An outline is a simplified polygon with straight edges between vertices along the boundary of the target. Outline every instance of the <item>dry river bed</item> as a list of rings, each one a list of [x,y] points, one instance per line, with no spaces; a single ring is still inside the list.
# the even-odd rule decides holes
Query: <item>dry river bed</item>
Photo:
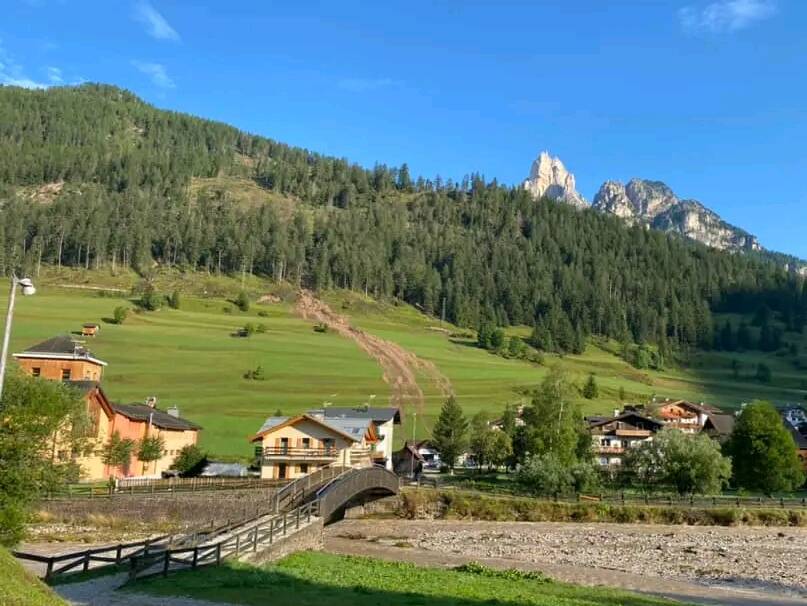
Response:
[[[665,581],[681,581],[709,587],[751,591],[764,594],[786,596],[807,602],[807,528],[709,527],[609,524],[427,521],[369,519],[345,521],[327,528],[325,535],[335,541],[343,539],[397,547],[403,553],[406,549],[445,554],[453,554],[480,560],[497,558],[537,565],[545,564],[551,577],[551,567],[591,569],[595,584],[609,584],[607,571],[617,571],[648,578],[648,586]]]

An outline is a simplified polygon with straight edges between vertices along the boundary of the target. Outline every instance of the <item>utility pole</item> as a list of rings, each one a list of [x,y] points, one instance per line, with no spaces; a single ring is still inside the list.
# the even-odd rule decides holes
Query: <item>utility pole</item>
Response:
[[[411,465],[410,470],[413,478],[415,478],[415,447],[416,449],[415,441],[416,423],[416,419],[417,413],[413,412],[412,442],[411,451],[412,452],[411,459]]]
[[[446,297],[444,296],[442,300],[441,322],[441,328],[445,321],[446,305]]]
[[[36,290],[32,282],[29,278],[18,279],[16,275],[12,274],[7,312],[6,317],[2,348],[2,353],[0,353],[0,402],[2,399],[2,395],[10,337],[17,286],[21,286],[23,295],[27,296],[35,294]]]

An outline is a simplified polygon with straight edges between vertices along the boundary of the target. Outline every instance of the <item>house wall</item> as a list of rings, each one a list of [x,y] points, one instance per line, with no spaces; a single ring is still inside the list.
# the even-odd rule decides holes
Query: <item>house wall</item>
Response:
[[[63,380],[62,375],[62,371],[66,369],[70,369],[70,380],[85,380],[100,381],[103,373],[103,366],[87,360],[80,360],[33,358],[17,358],[17,362],[26,374],[33,375],[35,368],[39,368],[39,377],[51,380]]]
[[[377,425],[377,432],[381,439],[375,444],[375,452],[382,452],[386,461],[386,467],[389,471],[393,469],[392,457],[393,451],[394,418],[385,423]]]
[[[352,442],[338,434],[317,423],[307,420],[303,420],[293,425],[285,426],[262,437],[261,444],[263,448],[280,446],[283,438],[287,438],[289,448],[302,448],[302,438],[310,438],[310,448],[315,449],[324,448],[324,440],[333,439],[334,448],[338,451],[337,460],[318,461],[298,458],[291,454],[284,459],[275,456],[276,461],[263,461],[261,468],[261,477],[265,479],[278,478],[279,467],[281,463],[286,465],[286,478],[295,479],[322,467],[334,464],[345,466],[350,466],[350,447]],[[306,471],[300,469],[300,464],[308,466]]]

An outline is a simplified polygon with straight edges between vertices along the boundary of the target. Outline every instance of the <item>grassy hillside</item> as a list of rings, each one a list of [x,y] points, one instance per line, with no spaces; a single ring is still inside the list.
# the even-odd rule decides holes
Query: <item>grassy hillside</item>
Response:
[[[0,604],[7,606],[63,606],[67,604],[50,589],[33,576],[27,573],[9,552],[4,549],[0,548]]]
[[[580,606],[592,604],[607,606],[659,606],[673,603],[666,600],[604,588],[578,587],[549,581],[539,573],[521,573],[514,571],[498,571],[470,564],[465,571],[420,567],[406,563],[385,562],[373,559],[308,552],[302,552],[288,557],[276,564],[259,568],[245,565],[231,564],[203,572],[183,572],[166,579],[149,580],[132,587],[131,591],[144,591],[162,596],[187,596],[236,604],[260,606],[264,605],[325,606],[351,604],[355,606],[374,606],[381,603],[390,606],[418,605],[427,606],[469,606],[481,604],[517,604],[527,606]]]
[[[182,308],[132,314],[122,327],[104,322],[118,305],[134,306],[128,294],[136,275],[45,269],[37,281],[40,290],[35,297],[18,299],[11,349],[17,351],[51,336],[78,330],[84,321],[102,322],[101,335],[89,341],[89,347],[109,364],[104,375],[104,388],[114,401],[139,401],[156,394],[162,407],[178,404],[183,415],[203,425],[202,444],[216,455],[247,456],[252,452],[246,438],[277,409],[288,415],[330,402],[337,406],[387,402],[391,393],[380,366],[352,341],[332,331],[321,333],[294,311],[294,291],[252,278],[243,283],[254,299],[272,293],[268,301],[254,304],[245,314],[228,301],[241,287],[240,279],[166,272],[155,277],[159,292],[183,291]],[[616,355],[618,344],[600,340],[591,343],[583,356],[546,356],[543,365],[503,358],[475,347],[469,333],[423,314],[410,306],[377,301],[346,291],[332,291],[321,296],[335,313],[348,317],[352,325],[401,347],[434,366],[446,378],[469,415],[483,409],[497,415],[508,402],[524,401],[552,364],[560,364],[580,386],[591,372],[595,373],[601,390],[596,400],[579,399],[587,413],[608,412],[620,405],[617,394],[624,388],[629,401],[644,401],[652,395],[702,400],[730,408],[759,397],[789,402],[803,398],[804,372],[794,368],[792,358],[755,353],[735,354],[704,353],[693,356],[693,368],[661,371],[638,371]],[[399,440],[412,435],[413,412],[418,412],[415,435],[426,437],[444,398],[434,373],[416,370],[417,383],[425,394],[423,409],[405,401],[405,426],[396,433]],[[773,369],[773,384],[763,386],[749,377],[760,359]],[[248,322],[265,325],[267,332],[244,339],[231,334]],[[265,372],[266,381],[248,381],[242,375],[260,364]],[[123,289],[100,296],[91,286]],[[739,376],[735,379],[730,360],[740,361]]]

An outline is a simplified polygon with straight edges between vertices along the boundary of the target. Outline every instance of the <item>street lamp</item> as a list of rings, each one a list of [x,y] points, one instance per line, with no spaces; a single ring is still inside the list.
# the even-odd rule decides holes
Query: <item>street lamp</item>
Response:
[[[20,286],[23,296],[29,296],[35,294],[36,290],[30,278],[25,278],[19,279],[12,273],[8,307],[6,318],[2,349],[0,356],[0,403],[2,400],[2,395],[10,336],[13,313],[17,287]]]

